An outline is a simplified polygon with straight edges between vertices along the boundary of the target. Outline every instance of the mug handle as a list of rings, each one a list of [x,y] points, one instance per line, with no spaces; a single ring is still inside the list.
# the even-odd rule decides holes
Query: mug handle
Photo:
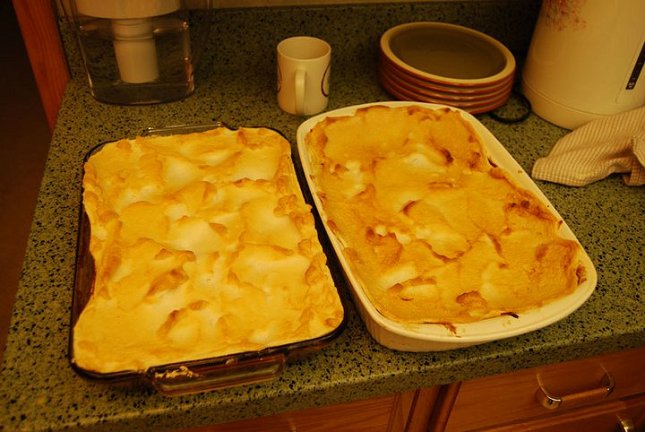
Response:
[[[306,73],[305,69],[297,68],[295,75],[295,100],[296,104],[295,108],[297,115],[304,115],[305,86],[306,80]]]

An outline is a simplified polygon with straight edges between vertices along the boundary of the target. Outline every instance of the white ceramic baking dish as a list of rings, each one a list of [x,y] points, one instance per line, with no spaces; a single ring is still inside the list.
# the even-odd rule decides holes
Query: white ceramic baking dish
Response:
[[[450,328],[437,324],[401,324],[383,316],[371,302],[358,280],[352,273],[342,251],[341,243],[327,224],[327,218],[318,195],[317,187],[312,175],[310,155],[305,144],[305,137],[314,126],[325,118],[352,115],[357,109],[374,105],[381,105],[390,107],[416,105],[429,108],[446,108],[458,111],[475,129],[487,148],[490,160],[510,173],[517,183],[537,196],[558,219],[563,220],[559,231],[563,237],[579,242],[569,227],[546,197],[528,175],[487,128],[473,116],[462,110],[442,105],[416,102],[397,101],[372,103],[347,107],[324,113],[310,118],[301,124],[297,131],[297,148],[308,186],[317,209],[350,286],[353,297],[366,327],[375,340],[389,348],[405,351],[435,351],[455,349],[511,337],[540,329],[568,316],[581,306],[595,290],[597,279],[597,273],[589,257],[583,249],[582,262],[586,269],[586,279],[573,293],[548,304],[516,316],[502,316],[464,324],[456,324]]]

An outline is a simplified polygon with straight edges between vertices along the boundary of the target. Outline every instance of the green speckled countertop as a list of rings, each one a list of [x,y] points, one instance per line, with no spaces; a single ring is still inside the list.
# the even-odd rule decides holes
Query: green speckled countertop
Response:
[[[579,310],[560,322],[526,335],[455,351],[427,353],[400,353],[381,347],[370,337],[349,300],[347,327],[338,339],[325,350],[288,365],[283,374],[272,382],[190,396],[169,398],[146,389],[115,388],[83,380],[69,366],[67,350],[80,197],[81,163],[87,151],[100,142],[135,135],[146,127],[176,124],[194,124],[220,120],[232,126],[269,126],[282,131],[295,145],[295,131],[303,119],[280,112],[275,102],[273,49],[281,38],[303,32],[328,39],[334,50],[329,108],[391,99],[376,83],[376,43],[381,32],[398,23],[417,20],[438,20],[468,25],[495,36],[520,55],[527,46],[540,1],[534,0],[435,3],[215,11],[208,49],[199,66],[196,93],[180,102],[141,107],[110,106],[94,101],[73,60],[74,77],[68,86],[53,138],[35,214],[0,376],[0,430],[159,431],[221,422],[355,400],[642,346],[645,342],[645,308],[643,301],[645,210],[645,189],[625,186],[618,175],[579,189],[541,182],[537,182],[583,244],[597,268],[599,280],[595,293]],[[532,115],[521,124],[502,124],[483,114],[480,119],[528,172],[536,158],[546,155],[556,140],[567,132]],[[66,48],[73,58],[75,50],[68,41]],[[346,285],[340,291],[349,299]]]

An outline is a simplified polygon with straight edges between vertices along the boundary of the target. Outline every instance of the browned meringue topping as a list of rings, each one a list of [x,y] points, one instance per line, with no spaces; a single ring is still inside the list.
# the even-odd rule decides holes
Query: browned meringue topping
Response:
[[[404,323],[465,323],[510,313],[516,314],[539,306],[572,292],[580,284],[579,243],[561,237],[558,231],[561,223],[536,196],[518,185],[506,171],[490,163],[485,146],[471,124],[455,110],[445,109],[434,110],[418,106],[400,107],[373,106],[359,109],[351,116],[329,117],[317,124],[306,136],[305,144],[311,155],[311,174],[329,224],[343,246],[343,254],[351,270],[378,311],[389,318]]]
[[[106,145],[89,159],[85,166],[83,204],[91,226],[90,249],[96,272],[92,296],[74,327],[73,356],[77,365],[85,369],[100,372],[143,370],[151,366],[214,357],[314,339],[332,332],[343,320],[343,310],[315,230],[313,217],[301,194],[290,157],[290,145],[280,134],[264,128],[243,128],[233,131],[223,127],[202,133],[126,139]]]

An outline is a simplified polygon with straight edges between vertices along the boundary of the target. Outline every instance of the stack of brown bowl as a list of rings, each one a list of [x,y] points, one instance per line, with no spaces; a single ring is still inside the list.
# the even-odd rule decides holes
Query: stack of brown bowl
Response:
[[[457,25],[437,22],[416,22],[399,25],[390,29],[383,34],[380,41],[379,79],[385,90],[397,99],[443,104],[453,106],[474,114],[491,111],[505,104],[509,97],[513,86],[516,63],[512,54],[505,46],[495,39],[478,31]]]

